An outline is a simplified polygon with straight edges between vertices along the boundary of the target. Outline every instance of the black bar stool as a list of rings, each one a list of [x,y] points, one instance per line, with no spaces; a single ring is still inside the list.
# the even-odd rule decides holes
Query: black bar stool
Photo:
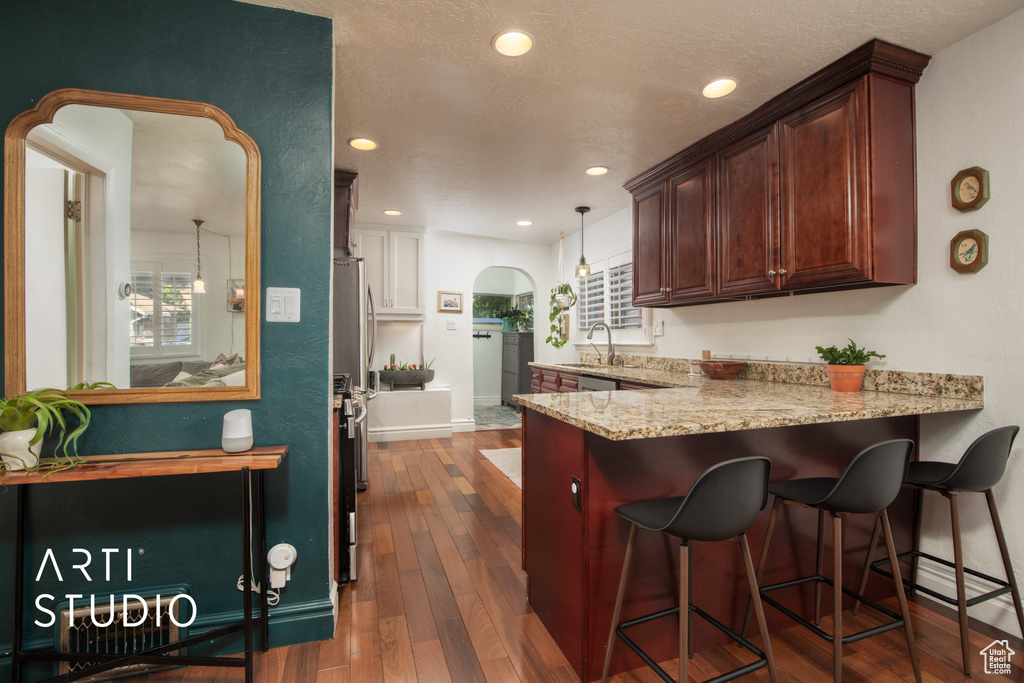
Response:
[[[916,550],[899,554],[897,558],[913,557],[913,574],[916,579],[918,560],[922,557],[955,570],[957,595],[955,599],[927,588],[905,578],[902,582],[925,594],[957,607],[961,637],[963,672],[970,676],[968,617],[967,608],[1007,593],[1011,594],[1019,625],[1024,634],[1024,612],[992,491],[1003,475],[1014,440],[1020,428],[1016,426],[1007,426],[984,433],[971,444],[957,463],[919,462],[910,464],[905,485],[941,493],[950,502],[954,561],[953,562]],[[984,492],[1007,579],[1005,581],[963,566],[958,497],[960,492]],[[867,582],[868,568],[891,578],[892,573],[880,567],[891,562],[886,557],[871,564],[871,559],[877,544],[879,529],[876,524],[868,550],[858,592],[862,593]],[[965,572],[995,585],[996,589],[969,599],[965,597]],[[858,603],[854,608],[854,615],[859,609]]]
[[[921,683],[920,671],[907,603],[896,564],[894,581],[900,610],[898,614],[842,586],[842,514],[873,513],[884,532],[889,558],[896,556],[886,509],[899,493],[906,474],[914,443],[906,438],[874,444],[857,454],[838,478],[808,478],[772,483],[768,489],[775,497],[757,570],[757,578],[760,583],[779,510],[783,504],[793,504],[818,509],[816,574],[763,587],[759,590],[763,600],[826,640],[833,643],[833,676],[837,683],[842,680],[842,645],[902,627],[905,631],[916,682]],[[842,593],[856,598],[890,618],[890,622],[852,634],[844,635],[842,629]],[[813,624],[768,596],[768,592],[809,582],[815,582],[815,611]],[[826,512],[831,516],[833,541],[833,580],[822,575],[824,517]],[[828,634],[820,628],[821,587],[823,583],[833,587],[833,634]],[[746,632],[750,611],[748,607],[742,633]]]
[[[690,627],[691,612],[703,618],[758,657],[755,662],[708,680],[718,683],[730,680],[767,666],[772,683],[779,683],[745,532],[765,506],[771,462],[766,457],[750,457],[726,461],[713,466],[703,472],[685,496],[654,499],[618,506],[616,513],[631,524],[606,652],[602,681],[607,681],[616,635],[665,681],[672,682],[672,678],[624,633],[624,629],[679,612],[679,681],[688,681],[687,664],[692,651]],[[692,559],[689,552],[689,541],[723,541],[731,538],[738,539],[763,643],[763,651],[694,605],[690,604],[690,578],[692,574]],[[662,532],[680,538],[680,606],[686,605],[688,609],[672,608],[619,623],[621,609],[627,586],[628,572],[638,528]]]

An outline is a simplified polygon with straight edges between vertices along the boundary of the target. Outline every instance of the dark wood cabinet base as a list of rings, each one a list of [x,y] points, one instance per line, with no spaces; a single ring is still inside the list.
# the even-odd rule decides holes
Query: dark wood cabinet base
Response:
[[[772,481],[812,476],[836,476],[859,450],[882,439],[917,438],[918,418],[904,417],[614,442],[528,409],[524,411],[523,551],[531,604],[583,682],[600,678],[608,631],[629,528],[613,511],[626,502],[685,493],[701,472],[716,462],[747,455],[765,455],[773,460]],[[693,543],[693,602],[732,628],[740,627],[748,595],[738,545],[731,543]],[[622,618],[627,619],[677,605],[678,543],[661,534],[639,532]],[[771,583],[814,573],[817,520],[814,510],[787,507],[779,522],[762,582]],[[854,588],[871,532],[871,515],[853,515],[844,520],[844,575]],[[670,619],[634,628],[631,634],[657,661],[675,658],[677,629]],[[902,551],[916,546],[916,494],[905,490],[889,510],[897,547]],[[785,604],[806,615],[813,612],[813,590],[808,586],[778,593]],[[694,646],[697,652],[722,644],[728,639],[714,628],[694,620]],[[612,673],[640,668],[643,663],[625,647],[616,647]],[[753,555],[760,553],[768,515],[766,509],[747,533]],[[877,578],[868,584],[867,596],[878,599],[894,594],[892,584]],[[776,610],[767,610],[770,630],[789,627],[793,623]],[[573,477],[579,482],[579,510],[573,509]],[[826,539],[826,567],[831,548]],[[832,604],[826,595],[822,611]]]

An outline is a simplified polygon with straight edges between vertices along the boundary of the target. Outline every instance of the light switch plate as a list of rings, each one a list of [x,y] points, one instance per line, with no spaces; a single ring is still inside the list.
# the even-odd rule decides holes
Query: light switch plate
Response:
[[[446,323],[446,329],[450,331],[452,331],[456,330],[456,321],[454,320],[447,320]]]
[[[300,321],[301,299],[301,290],[297,288],[268,287],[266,291],[265,303],[266,307],[266,322],[287,322],[296,323]]]

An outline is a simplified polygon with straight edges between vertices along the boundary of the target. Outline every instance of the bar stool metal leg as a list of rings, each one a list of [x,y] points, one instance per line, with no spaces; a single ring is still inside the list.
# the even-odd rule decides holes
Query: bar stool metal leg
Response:
[[[680,546],[680,584],[679,589],[680,597],[679,620],[679,666],[678,681],[684,683],[688,681],[688,665],[691,621],[689,606],[690,602],[689,583],[691,564],[688,544],[684,541]]]
[[[815,572],[817,576],[822,576],[823,568],[824,537],[824,527],[825,525],[824,510],[818,510],[817,540],[816,555],[816,565]],[[821,586],[821,582],[815,582],[814,625],[820,626]],[[834,552],[836,547],[834,544]]]
[[[1013,571],[1008,550],[992,490],[988,489],[985,493],[988,506],[1008,583],[1011,589],[1011,595],[1021,631],[1024,635],[1024,610],[1022,610],[1022,604],[1020,592]]]
[[[842,526],[841,519],[838,514],[831,512],[832,522],[833,550],[833,655],[834,681],[838,682],[842,680],[842,550]],[[816,587],[820,591],[821,581],[815,581]]]
[[[620,621],[620,614],[628,579],[628,574],[638,527],[631,523],[618,591],[612,617],[609,638],[607,644],[601,683],[606,683],[611,661],[613,648],[616,638],[616,628]]]
[[[770,679],[773,683],[777,683],[778,679],[773,652],[768,634],[768,629],[758,586],[758,582],[749,549],[746,534],[741,534],[738,538],[743,556],[745,571],[751,596],[751,603],[755,612],[759,630],[762,636],[762,646],[767,658]]]
[[[967,605],[961,534],[960,530],[958,497],[955,492],[942,492],[950,504],[954,561],[958,616],[961,643],[963,667],[965,675],[970,676],[969,632],[968,628]]]
[[[893,579],[902,618],[904,622],[904,627],[916,683],[921,683],[921,676],[914,635],[902,579],[899,566],[898,559],[886,510],[884,509],[878,513],[886,543],[887,552],[893,571]]]
[[[775,524],[777,519],[779,510],[783,502],[781,498],[776,498],[773,504],[770,514],[766,530],[766,534],[759,557],[755,577],[756,584],[759,586],[761,582],[763,571],[767,558],[768,550],[774,531]],[[753,609],[753,600],[748,602],[743,622],[741,628],[740,635],[746,637],[750,619]]]
[[[874,550],[877,546],[881,529],[880,520],[876,517],[873,527],[871,539],[867,547],[868,551],[865,557],[865,561],[861,572],[861,576],[856,593],[859,595],[864,595],[868,578],[868,574],[872,560]],[[862,602],[859,599],[855,601],[852,611],[853,616],[857,616]]]

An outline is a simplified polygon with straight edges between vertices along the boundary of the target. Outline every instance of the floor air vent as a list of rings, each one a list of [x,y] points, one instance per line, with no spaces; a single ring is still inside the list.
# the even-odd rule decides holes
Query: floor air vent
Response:
[[[180,622],[178,611],[179,601],[171,602],[165,595],[158,609],[156,597],[146,601],[146,611],[138,600],[130,600],[128,604],[129,609],[125,612],[123,601],[114,603],[112,616],[110,602],[96,605],[94,624],[92,607],[76,608],[73,613],[67,610],[61,611],[60,651],[81,654],[131,654],[179,640],[179,628],[175,622]],[[174,665],[134,664],[78,680],[85,681],[104,681],[170,668]],[[77,672],[89,664],[60,662],[60,674]],[[146,614],[140,625],[144,610]],[[138,624],[133,627],[125,624]]]

